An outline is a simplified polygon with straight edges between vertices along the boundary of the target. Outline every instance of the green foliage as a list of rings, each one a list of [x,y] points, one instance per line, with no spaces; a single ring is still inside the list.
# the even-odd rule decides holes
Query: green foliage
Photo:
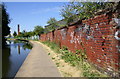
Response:
[[[101,2],[97,1],[99,2],[71,2],[67,5],[63,6],[63,8],[61,10],[61,15],[67,23],[68,26],[70,24],[68,23],[74,22],[76,20],[88,18],[92,17],[96,14],[94,13],[97,12],[97,11],[109,8],[113,8],[114,4],[115,3],[105,2]]]
[[[50,24],[54,24],[58,21],[54,18],[50,18],[47,22],[47,24],[52,25]]]
[[[45,31],[47,34],[47,32],[55,30],[58,26],[57,20],[55,18],[51,18],[47,21],[47,25],[48,23],[49,25],[45,27]]]
[[[73,66],[75,66],[79,64],[80,60],[80,59],[76,54],[71,52],[67,50],[63,50],[63,52],[61,58],[65,60],[65,62],[69,63]]]
[[[33,31],[26,32],[24,29],[22,33],[21,31],[20,34],[16,37],[22,37],[27,38],[31,37],[35,35],[39,35],[38,36],[44,32],[44,28],[41,26],[35,26],[35,27]]]
[[[68,47],[66,46],[62,46],[62,50],[68,50]]]
[[[44,28],[41,26],[35,26],[34,31],[32,31],[36,34],[34,35],[39,35],[44,33]]]
[[[2,11],[2,45],[4,46],[6,42],[5,36],[9,35],[10,33],[10,27],[8,25],[10,22],[9,16],[6,10],[6,8],[4,4],[0,5],[1,7],[2,5],[2,9],[1,8],[0,10],[2,10],[1,13]]]
[[[8,25],[10,22],[9,15],[6,10],[6,8],[4,4],[2,4],[2,33],[3,31],[2,35],[5,36],[7,36],[10,32],[10,27]]]
[[[46,41],[42,43],[44,43],[45,44],[55,51],[56,53],[60,53],[60,49],[59,45],[54,42]]]
[[[61,63],[56,63],[57,67],[59,67],[59,64]]]
[[[21,32],[20,33],[20,34],[16,36],[19,37],[26,37],[26,38],[30,37],[30,36],[29,32],[23,32],[25,33]]]
[[[50,55],[50,53],[47,54]]]
[[[99,77],[100,75],[97,71],[93,71],[90,65],[91,64],[89,64],[85,62],[82,64],[83,74],[83,76],[86,77]]]
[[[97,72],[99,71],[97,71],[93,68],[92,67],[90,64],[84,61],[82,61],[86,59],[85,55],[86,57],[86,53],[85,52],[87,51],[83,50],[76,50],[76,53],[74,53],[70,52],[66,46],[63,46],[61,50],[58,45],[56,43],[48,41],[44,41],[46,42],[42,42],[47,45],[57,53],[58,53],[57,51],[60,51],[59,52],[61,54],[61,58],[64,59],[65,62],[70,64],[71,66],[80,68],[81,71],[82,69],[82,73],[84,77],[91,77],[89,78],[96,77],[107,77],[104,75]],[[59,64],[61,63],[56,63],[57,67],[59,67]],[[54,57],[51,59],[56,59]],[[56,51],[56,49],[58,50]]]
[[[0,4],[0,19],[2,20],[2,4]],[[0,23],[0,29],[2,26],[2,21]]]
[[[72,2],[71,1],[68,5],[64,5],[62,9],[61,10],[61,16],[64,17],[64,21],[66,22],[66,25],[68,25],[74,21],[74,19],[78,18],[77,17],[76,13],[77,15],[76,10],[74,7],[74,3]]]
[[[53,60],[56,58],[52,57]]]
[[[26,49],[32,49],[32,45],[31,45],[28,43],[27,43],[23,45],[23,48]]]
[[[14,37],[18,35],[17,34],[15,30],[13,34]]]
[[[64,5],[60,12],[61,12],[60,15],[65,19],[58,21],[54,18],[50,18],[47,22],[48,26],[45,26],[44,34],[45,33],[47,33],[52,31],[56,29],[56,28],[60,28],[65,26],[69,26],[69,25],[74,23],[78,21],[79,20],[86,19],[94,16],[95,14],[95,12],[97,12],[101,10],[108,9],[108,8],[113,9],[115,8],[116,3],[108,2],[99,2],[101,1],[95,2],[73,2],[75,1],[71,2],[66,5]]]
[[[76,50],[76,54],[81,58],[82,62],[87,59],[86,51],[84,50]]]

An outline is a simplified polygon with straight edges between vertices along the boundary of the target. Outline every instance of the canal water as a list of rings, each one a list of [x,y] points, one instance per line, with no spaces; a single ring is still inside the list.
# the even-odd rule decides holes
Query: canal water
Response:
[[[2,76],[5,77],[15,77],[16,74],[19,69],[23,63],[25,59],[29,53],[32,47],[28,42],[18,41],[7,41],[7,43],[6,47],[3,48],[2,53]]]

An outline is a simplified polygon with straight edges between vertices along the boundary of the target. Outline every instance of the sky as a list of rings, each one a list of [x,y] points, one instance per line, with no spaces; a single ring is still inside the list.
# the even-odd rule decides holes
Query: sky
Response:
[[[17,26],[19,23],[20,27],[20,31],[22,32],[23,30],[27,31],[31,31],[35,28],[33,27],[39,25],[45,27],[43,26],[47,25],[47,20],[48,22],[49,18],[54,17],[58,20],[59,20],[63,19],[61,15],[60,16],[60,11],[62,7],[63,6],[65,6],[63,5],[68,3],[64,2],[5,2],[6,8],[8,13],[11,20],[10,24],[9,25],[11,29],[11,33],[14,33],[12,32],[17,31]]]

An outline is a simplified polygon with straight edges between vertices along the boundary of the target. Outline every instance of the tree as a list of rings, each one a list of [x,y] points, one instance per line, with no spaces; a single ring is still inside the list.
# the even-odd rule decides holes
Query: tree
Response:
[[[50,31],[55,30],[56,27],[57,29],[58,25],[57,20],[54,18],[50,18],[47,22],[47,24],[49,24],[47,27],[48,30]]]
[[[4,4],[0,5],[2,6],[2,45],[4,46],[6,42],[5,36],[9,35],[10,33],[10,27],[8,25],[10,22],[9,16],[7,12],[6,11],[5,5]]]
[[[17,33],[14,31],[13,35],[14,37],[17,36]]]
[[[27,31],[23,30],[22,33],[25,33]]]
[[[115,3],[109,2],[71,2],[67,5],[64,5],[62,9],[61,10],[61,15],[64,19],[66,21],[67,25],[72,22],[76,19],[78,20],[81,19],[89,18],[94,16],[95,15],[95,11],[96,13],[97,11],[106,9],[111,8],[113,9],[114,7],[115,5],[116,7]]]
[[[75,4],[72,2],[71,1],[68,5],[64,5],[62,9],[61,8],[61,13],[60,13],[62,17],[63,17],[65,22],[66,22],[66,26],[70,24],[69,23],[73,22],[74,19],[78,17],[76,17],[77,11],[78,10],[74,8],[76,7]],[[79,7],[80,7],[80,6],[79,5]]]
[[[50,18],[47,22],[47,24],[53,24],[57,25],[56,22],[58,21],[54,18]]]
[[[26,38],[30,37],[30,33],[29,32],[25,32],[23,36],[21,37],[28,37]]]
[[[41,26],[35,26],[34,30],[32,34],[35,35],[39,35],[44,33],[44,28]]]
[[[19,37],[23,37],[27,38],[35,35],[35,32],[33,31],[26,32],[24,29],[21,33],[20,31],[20,34],[16,36]]]

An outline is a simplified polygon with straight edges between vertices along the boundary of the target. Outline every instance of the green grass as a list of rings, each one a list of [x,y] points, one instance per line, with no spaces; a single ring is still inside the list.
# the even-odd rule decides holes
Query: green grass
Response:
[[[57,53],[60,53],[59,49],[60,51],[60,46],[57,44],[53,42],[47,41],[43,42],[41,43],[43,43],[50,47],[51,49]]]
[[[79,64],[80,60],[80,59],[76,54],[71,52],[67,50],[62,50],[62,54],[61,58],[65,60],[65,62],[72,64],[71,65],[71,66],[75,66]]]
[[[70,64],[71,66],[76,67],[81,70],[83,76],[86,77],[106,77],[106,75],[100,73],[88,63],[84,61],[87,59],[86,52],[85,50],[76,50],[76,53],[74,53],[70,52],[66,46],[63,46],[61,50],[59,46],[59,45],[53,42],[47,41],[45,42],[41,42],[43,43],[50,47],[51,49],[57,53],[60,53],[61,55],[61,59],[64,59],[65,62]],[[59,63],[56,63],[57,67],[59,67]],[[53,57],[52,59],[54,59]]]

